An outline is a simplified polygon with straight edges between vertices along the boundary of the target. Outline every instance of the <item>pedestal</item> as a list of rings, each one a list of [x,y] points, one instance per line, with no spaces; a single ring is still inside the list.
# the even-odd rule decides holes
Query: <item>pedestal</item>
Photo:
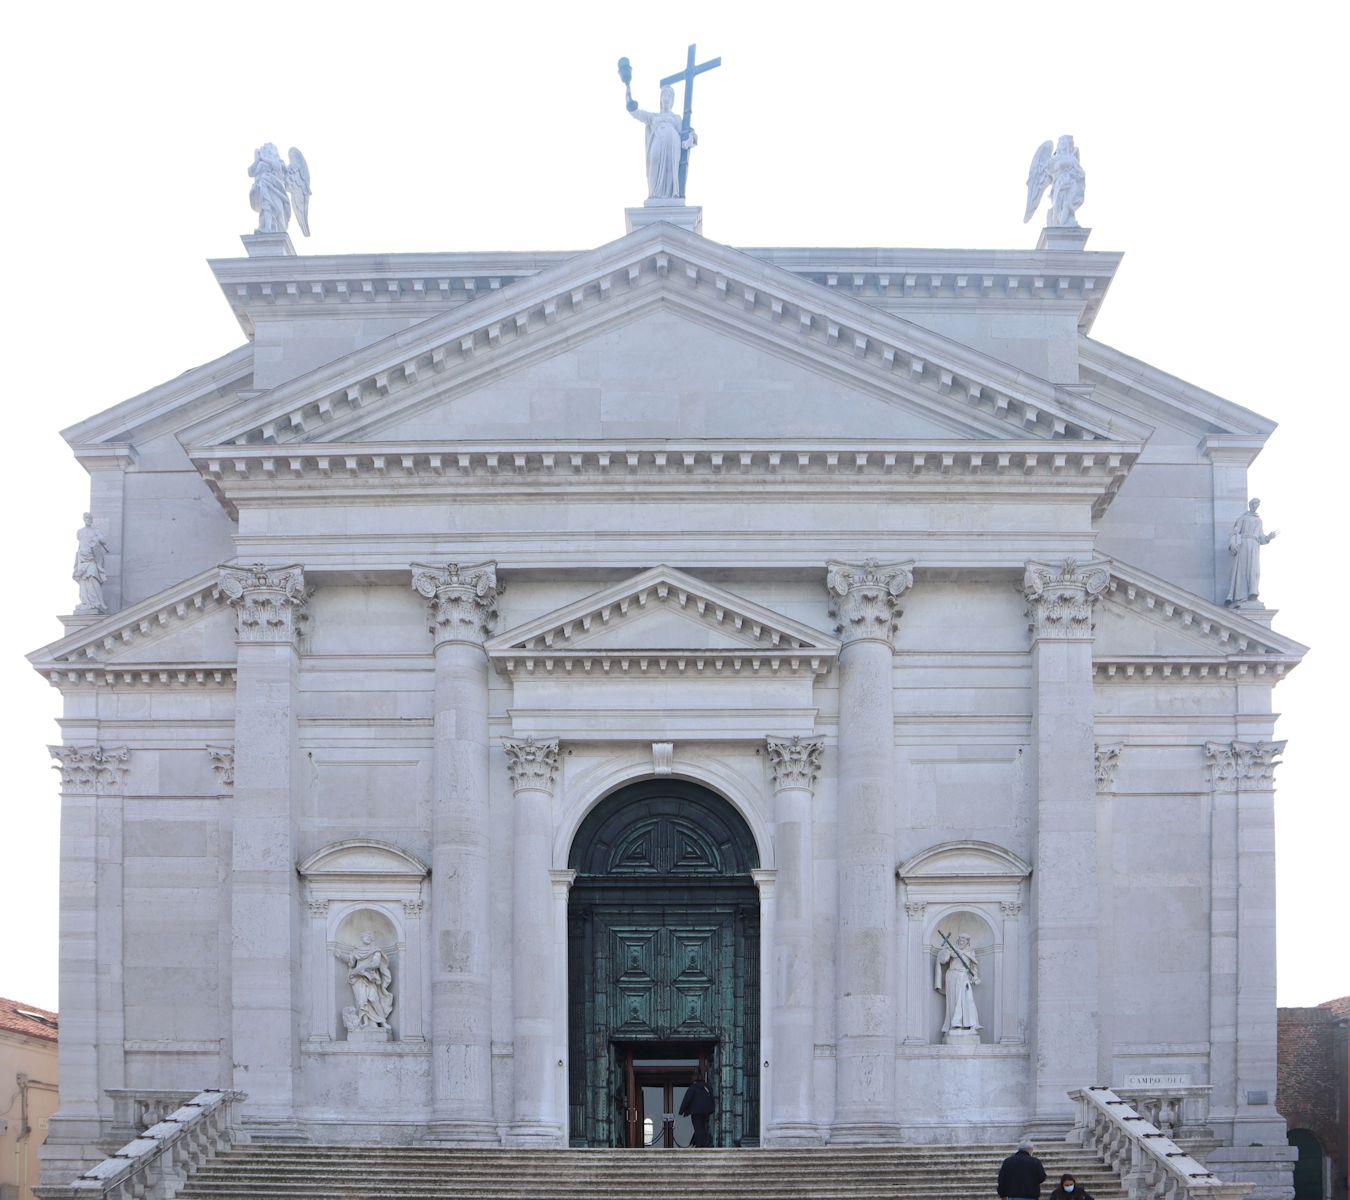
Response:
[[[284,233],[258,233],[240,236],[248,257],[262,257],[295,256],[296,252],[288,234]]]
[[[1037,245],[1037,250],[1060,251],[1082,251],[1091,232],[1090,228],[1078,226],[1067,226],[1063,227],[1047,227],[1042,230]]]
[[[702,235],[702,206],[687,206],[683,200],[654,200],[648,199],[641,208],[625,208],[626,232],[630,233],[637,229],[660,222],[670,223],[696,234]]]
[[[978,1030],[970,1029],[953,1029],[943,1035],[943,1045],[970,1049],[980,1045],[980,1035]]]
[[[367,1027],[348,1030],[346,1034],[346,1041],[352,1045],[382,1044],[392,1041],[392,1030],[387,1027]]]

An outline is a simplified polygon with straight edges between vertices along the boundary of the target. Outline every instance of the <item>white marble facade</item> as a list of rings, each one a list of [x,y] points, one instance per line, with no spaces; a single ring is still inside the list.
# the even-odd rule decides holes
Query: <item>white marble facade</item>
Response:
[[[667,776],[704,785],[740,813],[757,842],[762,941],[760,1131],[764,1141],[986,1141],[1065,1126],[1070,1088],[1157,1074],[1211,1087],[1208,1125],[1225,1147],[1283,1143],[1275,1086],[1272,688],[1304,653],[1257,600],[1228,607],[1231,529],[1247,507],[1246,471],[1274,423],[1093,340],[1090,331],[1120,256],[1078,248],[1023,251],[732,249],[661,221],[585,253],[235,258],[211,264],[248,340],[238,349],[64,431],[91,478],[105,612],[66,618],[67,635],[31,657],[63,695],[62,1108],[46,1152],[54,1170],[88,1159],[111,1125],[111,1090],[240,1087],[256,1127],[321,1138],[559,1145],[567,1140],[567,906],[570,842],[589,810],[624,783]],[[959,938],[977,960],[976,1026],[945,1033],[939,951]],[[359,946],[383,951],[364,993],[349,976]]]

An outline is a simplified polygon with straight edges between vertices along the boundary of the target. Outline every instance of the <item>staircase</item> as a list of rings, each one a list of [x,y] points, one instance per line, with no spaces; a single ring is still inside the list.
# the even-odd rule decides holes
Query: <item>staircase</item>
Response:
[[[813,1149],[683,1150],[553,1150],[456,1149],[416,1146],[302,1145],[256,1142],[214,1157],[197,1171],[179,1194],[181,1200],[318,1200],[346,1197],[368,1200],[791,1200],[993,1200],[998,1166],[1011,1149],[1007,1146],[839,1147]],[[1042,1192],[1046,1197],[1063,1172],[1071,1172],[1096,1200],[1126,1200],[1119,1178],[1086,1150],[1060,1142],[1044,1142],[1036,1148],[1050,1178]]]

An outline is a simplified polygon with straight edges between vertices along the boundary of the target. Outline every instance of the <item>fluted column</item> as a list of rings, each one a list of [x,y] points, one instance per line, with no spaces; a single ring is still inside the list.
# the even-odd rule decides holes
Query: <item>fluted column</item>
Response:
[[[771,999],[772,1058],[770,1073],[768,1138],[777,1143],[811,1144],[821,1140],[813,1115],[814,1033],[814,996],[813,877],[814,869],[812,800],[824,743],[795,736],[786,740],[767,739],[767,755],[774,788],[774,838],[776,873],[776,926],[772,950]]]
[[[1023,580],[1032,637],[1032,739],[1034,756],[1036,853],[1032,886],[1034,1030],[1035,1117],[1053,1122],[1071,1114],[1067,1092],[1100,1077],[1098,968],[1099,928],[1096,785],[1092,664],[1093,605],[1109,584],[1109,562],[1077,563],[1072,558],[1060,564],[1028,562]]]
[[[552,794],[558,757],[558,741],[529,738],[504,742],[515,797],[512,865],[513,1123],[509,1139],[515,1144],[561,1145],[562,1125],[556,1102],[556,1007],[554,935],[554,881],[551,875]]]
[[[428,600],[435,663],[431,894],[433,931],[432,944],[433,1135],[456,1142],[498,1141],[492,1106],[489,840],[488,662],[483,645],[495,622],[498,587],[494,562],[469,565],[412,565],[412,586]]]
[[[235,706],[234,796],[231,805],[231,1055],[235,1086],[249,1094],[250,1119],[285,1128],[295,1119],[293,1083],[298,1069],[300,937],[301,920],[296,869],[299,821],[296,774],[299,739],[297,707],[299,662],[297,643],[307,599],[303,569],[297,565],[274,568],[222,566],[219,588],[236,611],[237,671]]]
[[[838,803],[837,836],[840,941],[838,946],[837,991],[836,1105],[833,1141],[866,1140],[891,1137],[895,1130],[896,854],[897,795],[894,750],[893,640],[900,615],[899,597],[913,583],[912,562],[882,564],[871,558],[861,564],[829,562],[827,578],[830,608],[843,642],[839,663]]]

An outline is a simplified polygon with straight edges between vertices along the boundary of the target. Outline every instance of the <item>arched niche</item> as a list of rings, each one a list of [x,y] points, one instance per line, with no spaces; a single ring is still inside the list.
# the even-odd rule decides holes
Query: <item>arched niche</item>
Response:
[[[327,845],[297,865],[303,881],[308,921],[302,943],[302,964],[307,991],[305,1039],[312,1043],[367,1047],[387,1040],[426,1041],[425,1015],[429,1009],[424,922],[425,888],[430,869],[420,859],[396,845],[357,838]],[[393,1002],[386,1031],[348,1030],[342,1010],[354,1005],[355,997],[349,976],[353,967],[344,959],[357,948],[379,947],[387,961]]]
[[[941,1043],[946,1000],[935,984],[940,980],[938,954],[944,943],[942,933],[954,943],[962,932],[969,934],[981,981],[974,991],[981,1025],[979,1044],[1024,1044],[1027,1002],[1022,910],[1031,867],[1010,851],[987,841],[959,840],[928,847],[905,862],[898,870],[904,906],[903,942],[906,988],[905,1042],[911,1044]]]

